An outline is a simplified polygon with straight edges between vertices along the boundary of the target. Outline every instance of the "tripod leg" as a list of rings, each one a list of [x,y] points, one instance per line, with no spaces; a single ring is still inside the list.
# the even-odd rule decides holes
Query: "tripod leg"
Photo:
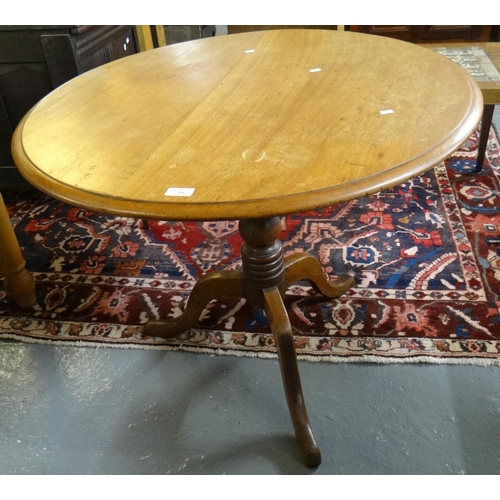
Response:
[[[329,298],[336,298],[341,296],[348,290],[355,285],[355,281],[353,277],[349,275],[344,275],[333,281],[328,281],[320,263],[317,259],[309,254],[304,252],[291,255],[285,258],[285,283],[287,287],[292,284],[302,279],[307,280],[316,291]]]
[[[264,309],[273,334],[279,358],[284,387],[297,441],[304,457],[307,466],[313,468],[318,467],[321,462],[321,454],[312,430],[305,405],[291,327],[278,287],[263,290],[264,298]]]
[[[203,310],[210,301],[215,299],[217,300],[226,297],[245,297],[243,278],[241,271],[220,271],[208,274],[199,279],[195,285],[188,300],[185,311],[180,317],[170,319],[150,320],[144,325],[144,334],[148,336],[169,338],[174,337],[186,331],[195,324]]]

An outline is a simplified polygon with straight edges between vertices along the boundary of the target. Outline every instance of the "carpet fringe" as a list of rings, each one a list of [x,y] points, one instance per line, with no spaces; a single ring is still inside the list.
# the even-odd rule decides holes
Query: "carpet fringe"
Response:
[[[217,349],[193,347],[180,345],[178,346],[131,344],[122,343],[118,344],[103,344],[98,342],[78,341],[68,341],[37,339],[9,333],[0,333],[0,339],[8,339],[17,341],[21,343],[47,345],[95,348],[108,348],[174,351],[190,352],[196,354],[207,354],[212,356],[219,355],[251,358],[270,359],[278,360],[277,353],[240,351],[227,349]],[[465,357],[459,358],[436,357],[430,356],[398,357],[385,357],[373,355],[343,356],[314,356],[297,354],[298,360],[312,363],[325,362],[342,364],[351,363],[394,364],[430,364],[469,365],[486,367],[493,366],[500,367],[500,360],[492,358]]]

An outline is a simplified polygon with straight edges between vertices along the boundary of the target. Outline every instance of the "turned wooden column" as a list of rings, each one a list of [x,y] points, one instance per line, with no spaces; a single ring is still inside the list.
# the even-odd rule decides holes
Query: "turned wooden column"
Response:
[[[0,194],[0,273],[4,275],[5,288],[8,294],[22,307],[30,307],[35,304],[36,300],[35,293],[35,283],[33,277],[25,268],[26,263],[22,254],[2,197]]]
[[[277,286],[283,296],[285,291],[284,273],[285,269],[282,246],[278,238],[281,231],[280,216],[260,219],[244,219],[239,221],[239,231],[244,241],[241,252],[242,256],[242,265],[246,299],[252,306],[264,308],[263,290]]]

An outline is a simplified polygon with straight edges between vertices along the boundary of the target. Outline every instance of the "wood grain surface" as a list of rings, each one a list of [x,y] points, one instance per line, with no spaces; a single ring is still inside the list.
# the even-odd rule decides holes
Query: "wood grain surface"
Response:
[[[99,211],[145,218],[192,220],[237,219],[274,216],[318,208],[390,187],[428,170],[463,144],[481,117],[483,103],[480,89],[470,76],[455,64],[426,48],[378,36],[328,30],[291,30],[244,33],[186,42],[137,54],[94,69],[63,85],[38,103],[18,126],[13,139],[13,157],[25,178],[43,191],[66,202]],[[165,196],[168,188],[194,188],[191,196]]]

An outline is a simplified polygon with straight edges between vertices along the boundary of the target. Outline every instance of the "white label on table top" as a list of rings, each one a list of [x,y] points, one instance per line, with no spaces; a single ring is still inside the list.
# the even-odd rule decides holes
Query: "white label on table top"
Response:
[[[249,49],[245,50],[245,53],[254,53],[255,51],[255,49]]]
[[[171,188],[168,188],[164,195],[166,196],[170,196],[187,197],[192,196],[193,192],[194,192],[195,188],[194,188],[169,187]]]
[[[321,71],[321,68],[314,68],[310,69],[311,74],[312,73],[319,72]]]
[[[395,113],[394,112],[392,109],[387,109],[385,110],[381,110],[380,113],[381,114],[383,115]]]

